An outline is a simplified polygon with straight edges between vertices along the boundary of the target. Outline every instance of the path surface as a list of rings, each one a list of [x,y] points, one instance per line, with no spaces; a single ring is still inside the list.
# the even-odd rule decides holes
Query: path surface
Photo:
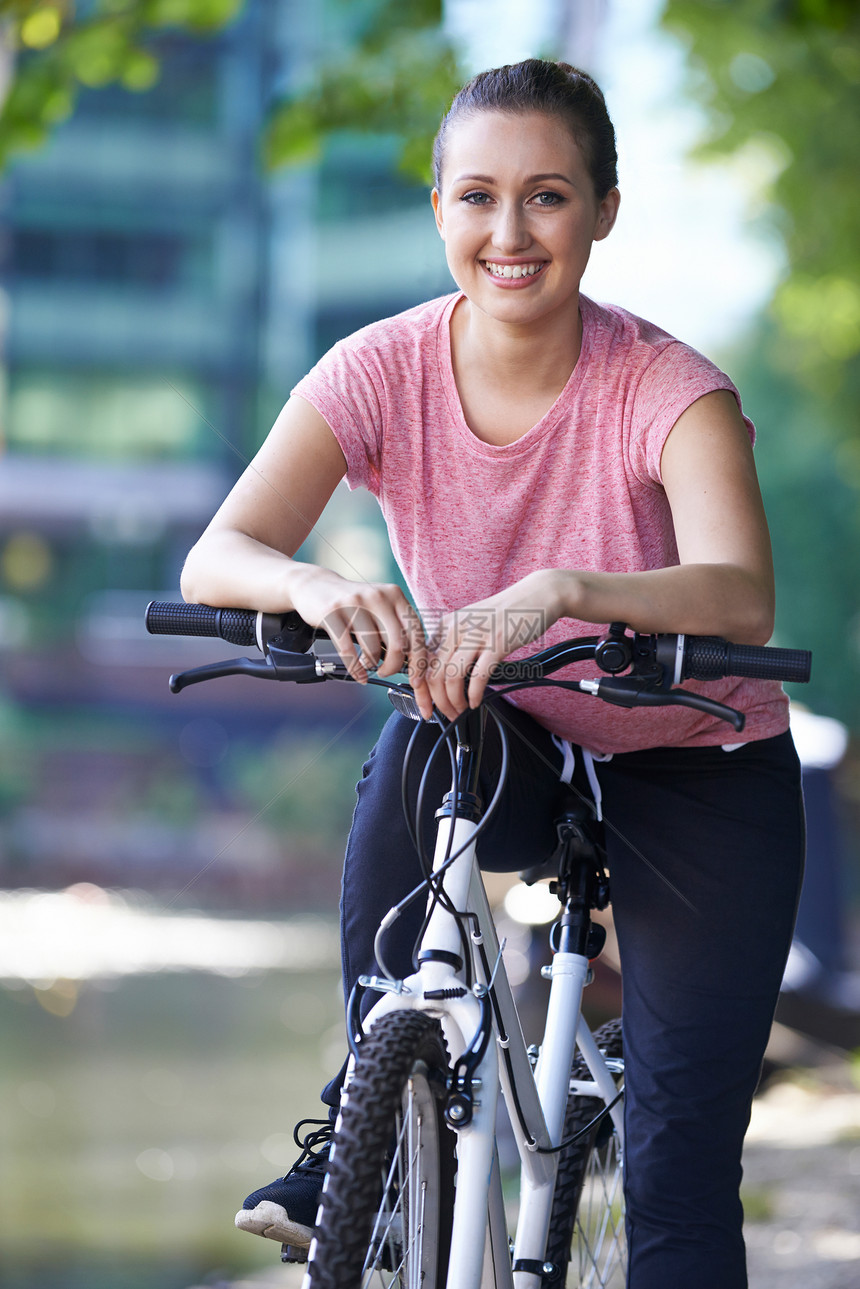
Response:
[[[756,1099],[744,1158],[744,1186],[750,1289],[860,1289],[860,1090],[845,1059],[825,1058],[816,1069],[781,1077]]]

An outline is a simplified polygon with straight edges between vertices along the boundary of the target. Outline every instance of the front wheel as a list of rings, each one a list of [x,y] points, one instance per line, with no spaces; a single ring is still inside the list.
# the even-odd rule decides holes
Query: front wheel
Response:
[[[420,1012],[396,1011],[380,1018],[362,1041],[352,1080],[348,1085],[335,1133],[328,1175],[324,1186],[303,1289],[363,1289],[380,1286],[392,1289],[443,1289],[447,1275],[454,1198],[455,1136],[443,1119],[448,1057],[439,1022]]]
[[[574,1289],[623,1289],[626,1281],[627,1254],[621,1144],[609,1114],[594,1123],[603,1108],[603,1101],[571,1092],[568,1099],[563,1135],[563,1140],[594,1124],[592,1128],[561,1152],[546,1255],[557,1270],[551,1282],[553,1286],[567,1285]],[[616,1082],[620,1085],[623,1079],[623,1055],[620,1019],[604,1025],[594,1034],[599,1050],[616,1065]],[[580,1056],[572,1067],[572,1079],[589,1079],[591,1075]]]

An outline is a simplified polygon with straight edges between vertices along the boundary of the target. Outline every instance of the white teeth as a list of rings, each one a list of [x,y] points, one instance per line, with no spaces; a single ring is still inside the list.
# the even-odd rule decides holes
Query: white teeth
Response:
[[[484,263],[491,275],[504,278],[518,278],[535,275],[542,267],[541,263],[518,265],[501,265],[488,261]]]

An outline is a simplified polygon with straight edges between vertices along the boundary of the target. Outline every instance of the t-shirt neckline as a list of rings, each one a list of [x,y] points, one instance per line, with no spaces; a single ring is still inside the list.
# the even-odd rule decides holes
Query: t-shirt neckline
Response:
[[[567,382],[555,401],[540,420],[512,443],[499,445],[486,443],[473,432],[467,423],[454,376],[451,337],[451,321],[455,307],[464,297],[463,293],[454,293],[447,301],[440,317],[437,332],[437,352],[445,397],[458,435],[468,447],[484,456],[514,456],[529,449],[537,442],[555,429],[570,400],[581,385],[591,358],[593,343],[593,330],[592,301],[580,293],[580,314],[582,322],[582,336],[579,356]]]

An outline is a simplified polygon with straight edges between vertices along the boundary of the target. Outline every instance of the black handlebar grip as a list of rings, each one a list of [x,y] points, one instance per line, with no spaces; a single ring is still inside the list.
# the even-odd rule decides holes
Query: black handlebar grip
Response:
[[[148,633],[201,637],[215,637],[239,646],[251,646],[257,644],[256,633],[257,613],[249,610],[215,608],[207,605],[157,602],[153,601],[146,608],[145,623]]]
[[[811,655],[809,651],[735,644],[716,637],[687,637],[685,641],[683,671],[683,679],[709,680],[730,676],[804,683],[809,681],[811,672]]]

